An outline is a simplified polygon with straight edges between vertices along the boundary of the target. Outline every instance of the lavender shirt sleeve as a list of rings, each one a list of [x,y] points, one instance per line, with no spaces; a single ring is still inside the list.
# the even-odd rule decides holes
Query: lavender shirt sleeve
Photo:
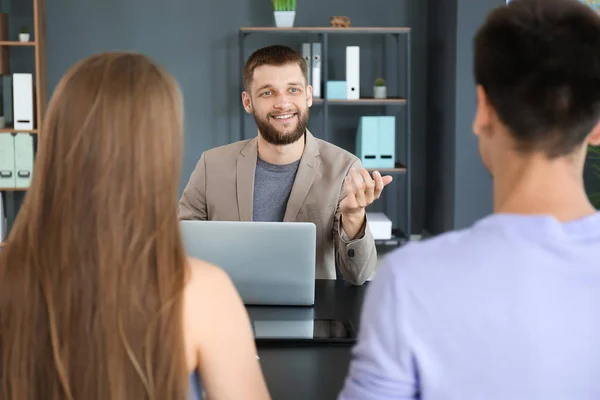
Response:
[[[373,400],[414,399],[418,398],[418,391],[416,371],[410,345],[410,328],[406,311],[406,305],[402,298],[393,267],[388,261],[379,269],[377,276],[368,289],[363,307],[358,341],[352,352],[352,359],[347,378],[338,400]]]

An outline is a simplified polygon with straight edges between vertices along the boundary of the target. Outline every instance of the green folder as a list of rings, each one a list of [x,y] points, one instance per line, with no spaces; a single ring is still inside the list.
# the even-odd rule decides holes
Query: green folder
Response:
[[[16,183],[15,176],[15,163],[14,140],[12,133],[0,133],[0,189],[7,188],[14,188]]]
[[[15,188],[28,188],[31,184],[33,169],[34,158],[33,141],[33,136],[28,133],[19,133],[14,137],[15,168]]]

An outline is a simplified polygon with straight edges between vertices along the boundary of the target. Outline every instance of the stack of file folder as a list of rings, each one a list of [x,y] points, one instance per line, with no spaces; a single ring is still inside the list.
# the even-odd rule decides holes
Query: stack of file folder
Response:
[[[34,151],[33,136],[28,133],[0,133],[0,189],[24,189],[30,187],[33,170],[34,158]]]
[[[337,99],[358,100],[360,97],[360,46],[346,46],[346,79],[339,81],[330,81],[325,77],[322,76],[322,46],[320,42],[307,43],[302,43],[302,55],[307,64],[308,70],[308,83],[313,87],[313,98],[319,99],[324,97],[322,91],[325,86],[327,99]],[[323,84],[323,77],[327,83]]]
[[[359,122],[356,138],[356,155],[361,161],[365,168],[395,168],[395,135],[396,121],[394,116],[361,116]]]

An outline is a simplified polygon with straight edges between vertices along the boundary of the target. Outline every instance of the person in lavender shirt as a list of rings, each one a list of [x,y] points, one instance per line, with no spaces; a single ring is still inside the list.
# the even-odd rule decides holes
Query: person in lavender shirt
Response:
[[[582,178],[587,145],[600,145],[600,17],[590,8],[574,0],[517,0],[492,11],[474,39],[474,70],[477,93],[477,109],[473,124],[483,162],[493,177],[494,213],[480,220],[467,229],[451,232],[420,242],[413,242],[390,254],[366,293],[359,337],[339,400],[442,399],[447,400],[600,399],[600,213],[589,203]]]

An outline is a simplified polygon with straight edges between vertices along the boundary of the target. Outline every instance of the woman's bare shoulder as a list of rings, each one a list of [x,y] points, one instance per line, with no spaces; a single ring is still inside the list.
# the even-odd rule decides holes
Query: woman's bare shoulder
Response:
[[[188,348],[188,356],[190,371],[195,368],[199,371],[210,398],[236,398],[266,400],[270,398],[257,358],[257,353],[250,321],[242,300],[228,275],[219,267],[197,259],[188,259],[190,278],[186,286],[184,323],[186,327],[186,341]]]
[[[192,258],[188,258],[189,278],[186,288],[186,295],[190,300],[195,299],[197,300],[206,299],[212,300],[211,303],[220,297],[227,296],[232,294],[233,285],[228,275],[222,269],[215,265],[202,260]]]
[[[189,278],[186,285],[185,292],[185,309],[187,318],[195,320],[192,324],[199,328],[206,326],[206,322],[213,323],[220,321],[226,316],[232,313],[246,313],[240,296],[229,276],[219,266],[200,260],[191,258],[188,259],[189,271]]]
[[[232,323],[238,331],[240,324],[245,324],[249,322],[243,303],[234,285],[228,275],[220,267],[198,259],[188,258],[189,275],[184,294],[184,324],[190,344],[197,349],[211,342],[213,337],[224,330],[232,329]]]
[[[197,279],[202,277],[208,279],[222,279],[225,272],[217,266],[211,263],[196,258],[188,257],[187,259],[188,267],[190,270],[192,279],[196,278]]]

